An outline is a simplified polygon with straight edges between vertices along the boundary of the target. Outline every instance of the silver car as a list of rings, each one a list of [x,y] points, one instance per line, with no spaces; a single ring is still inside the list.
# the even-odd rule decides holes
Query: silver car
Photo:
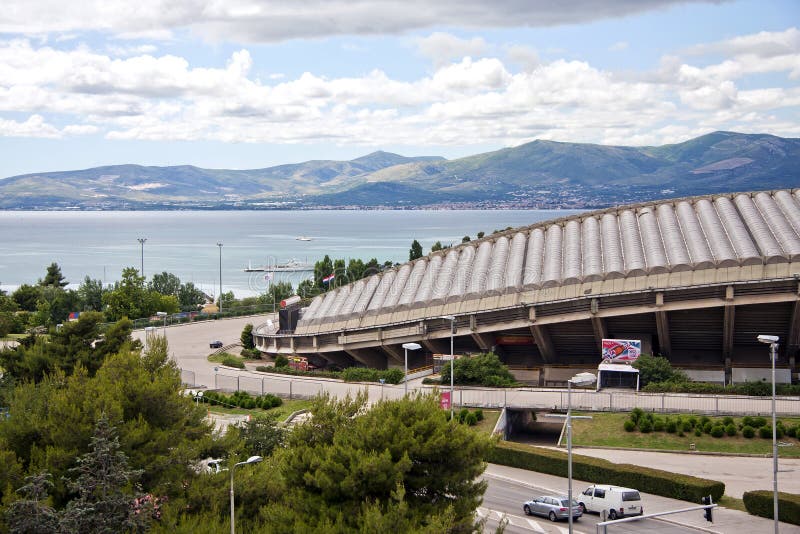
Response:
[[[562,519],[568,519],[568,497],[563,496],[540,496],[524,503],[523,509],[526,515],[538,515],[547,517],[552,521],[556,521]],[[577,501],[573,499],[572,504],[572,515],[574,521],[582,516],[582,511]]]

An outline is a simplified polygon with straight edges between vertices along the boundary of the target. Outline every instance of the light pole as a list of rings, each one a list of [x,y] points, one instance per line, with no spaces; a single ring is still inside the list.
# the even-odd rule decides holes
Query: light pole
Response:
[[[144,276],[143,263],[143,250],[144,244],[147,240],[147,238],[137,238],[137,239],[141,246],[141,263],[140,274],[143,278]]]
[[[568,517],[569,533],[572,534],[573,530],[572,489],[572,427],[571,404],[571,389],[572,385],[581,386],[592,384],[598,379],[594,374],[586,372],[587,373],[579,373],[567,381],[568,385],[568,408],[566,421],[567,427],[568,470]]]
[[[442,319],[450,321],[450,359],[451,363],[450,376],[450,415],[451,422],[454,417],[454,338],[456,317],[452,315],[441,316]]]
[[[407,397],[408,391],[407,381],[408,369],[408,350],[419,350],[421,347],[421,345],[414,343],[404,343],[402,346],[404,349],[405,356],[404,361],[404,393]]]
[[[231,477],[230,484],[230,510],[231,534],[235,534],[235,525],[234,502],[234,473],[235,467],[243,465],[261,462],[264,459],[260,456],[252,456],[245,461],[233,464],[230,470]]]
[[[771,404],[772,412],[772,431],[773,453],[773,504],[774,530],[775,534],[779,534],[779,523],[778,514],[779,510],[778,493],[778,452],[776,428],[776,385],[775,370],[779,337],[771,335],[758,335],[757,340],[770,346],[771,364],[772,400]]]
[[[222,312],[222,251],[223,243],[219,242],[216,244],[219,248],[219,312]]]

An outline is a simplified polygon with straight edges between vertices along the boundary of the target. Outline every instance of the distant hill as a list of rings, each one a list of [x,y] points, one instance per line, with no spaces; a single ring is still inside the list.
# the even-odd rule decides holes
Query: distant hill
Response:
[[[655,147],[633,147],[570,143],[538,140],[515,147],[452,160],[434,156],[408,157],[380,151],[349,161],[322,160],[250,170],[211,170],[191,166],[157,167],[125,165],[17,176],[0,180],[0,209],[53,209],[60,208],[101,209],[196,208],[259,208],[469,206],[492,207],[595,207],[675,196],[800,186],[800,139],[760,134],[717,132],[678,144]]]

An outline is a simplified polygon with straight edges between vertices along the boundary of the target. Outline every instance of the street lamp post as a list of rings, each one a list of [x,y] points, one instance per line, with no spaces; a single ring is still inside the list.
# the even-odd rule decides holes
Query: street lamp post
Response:
[[[405,358],[404,359],[404,393],[407,397],[408,391],[407,379],[408,371],[408,350],[419,350],[421,347],[421,345],[414,343],[404,343],[403,345]]]
[[[779,512],[778,491],[778,453],[776,423],[776,383],[775,370],[779,337],[770,335],[758,335],[757,340],[770,346],[771,366],[772,398],[771,404],[772,414],[772,431],[773,453],[773,506],[774,528],[775,534],[779,534],[779,521],[778,516]]]
[[[160,317],[163,317],[163,332],[165,339],[166,337],[166,332],[167,312],[159,311],[155,313],[157,314],[156,315]]]
[[[143,262],[143,250],[144,244],[147,240],[147,238],[139,238],[137,239],[141,246],[141,260],[140,275],[144,277]]]
[[[568,406],[566,422],[567,428],[568,469],[568,517],[569,533],[572,534],[573,530],[572,491],[572,427],[571,404],[571,389],[572,385],[581,386],[588,385],[594,383],[597,379],[595,375],[587,372],[588,373],[579,373],[567,381],[568,387]]]
[[[222,251],[223,243],[219,242],[216,244],[219,248],[219,312],[222,312]]]
[[[233,464],[230,470],[231,477],[230,484],[230,512],[231,534],[235,534],[234,493],[234,473],[235,467],[243,465],[261,462],[264,459],[260,456],[252,456],[245,461]]]
[[[450,359],[451,363],[450,376],[450,418],[452,422],[454,415],[454,338],[456,317],[452,315],[441,316],[442,319],[450,321]]]

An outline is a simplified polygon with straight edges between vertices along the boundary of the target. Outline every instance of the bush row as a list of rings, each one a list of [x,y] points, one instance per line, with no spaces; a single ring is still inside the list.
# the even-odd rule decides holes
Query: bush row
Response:
[[[681,436],[691,433],[698,437],[704,433],[720,439],[724,436],[736,436],[740,430],[744,438],[753,438],[756,434],[765,439],[772,439],[772,430],[765,417],[759,417],[745,416],[737,423],[733,417],[727,416],[723,418],[711,418],[707,416],[658,416],[635,407],[628,418],[623,424],[624,430],[628,432],[632,432],[638,429],[641,433],[659,432],[676,433]],[[784,435],[795,438],[800,430],[800,425],[787,426],[781,421],[777,421],[776,436],[781,439]]]
[[[482,409],[477,409],[473,412],[466,408],[462,408],[462,409],[454,414],[456,419],[459,423],[468,425],[469,426],[474,426],[480,421],[484,420],[484,415]],[[449,412],[446,412],[446,418],[449,419]]]
[[[320,370],[308,371],[304,371],[285,366],[257,366],[256,370],[262,372],[298,376],[309,376],[339,379],[349,382],[378,382],[383,378],[387,384],[397,384],[402,383],[404,376],[403,370],[396,368],[385,370],[372,369],[359,367],[353,367],[347,368],[341,371],[324,371]]]
[[[630,464],[618,464],[602,459],[573,454],[573,477],[577,479],[599,481],[609,484],[634,488],[644,492],[685,501],[700,503],[701,497],[711,495],[716,502],[723,496],[725,487],[724,483]],[[540,472],[562,477],[567,477],[567,453],[509,442],[500,442],[489,454],[487,462]]]
[[[245,409],[253,409],[258,408],[266,410],[283,405],[282,399],[272,394],[268,394],[263,396],[252,396],[246,392],[242,391],[238,391],[230,395],[214,391],[208,391],[204,393],[204,400],[208,402],[212,405],[220,405],[228,407],[237,407]]]
[[[654,382],[648,384],[641,390],[647,392],[690,393],[724,395],[771,396],[772,392],[771,383],[765,382],[748,382],[741,384],[725,385],[700,382],[684,382],[669,381],[665,382]],[[800,395],[800,384],[776,384],[776,394],[781,395],[793,396]]]
[[[748,512],[753,515],[773,519],[773,501],[774,495],[772,491],[764,490],[752,491],[743,493],[743,502]],[[779,509],[778,516],[779,521],[793,524],[800,525],[800,495],[778,492]]]

